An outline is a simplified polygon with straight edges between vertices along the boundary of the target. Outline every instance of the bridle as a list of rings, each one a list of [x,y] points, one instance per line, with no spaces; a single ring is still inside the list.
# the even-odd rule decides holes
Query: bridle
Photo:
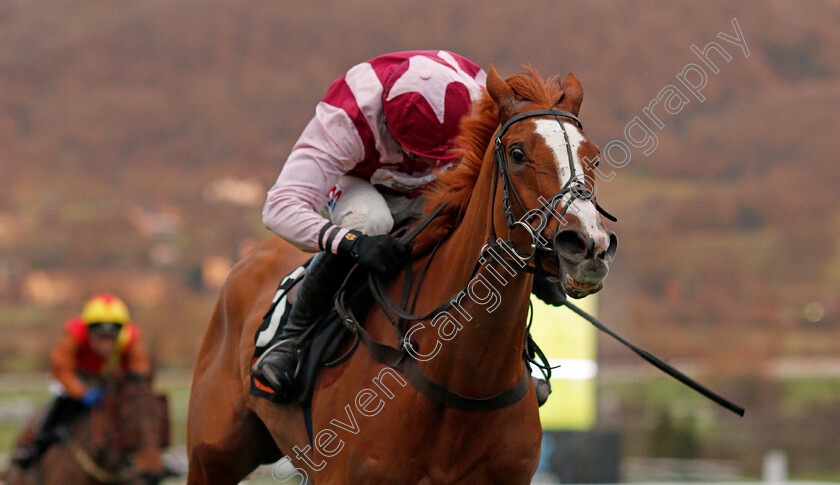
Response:
[[[115,431],[114,402],[111,395],[103,404],[93,409],[89,417],[94,446],[94,450],[90,451],[69,432],[62,433],[60,438],[82,470],[99,482],[109,484],[125,483],[139,476],[140,472],[129,462],[125,461],[124,455],[125,449],[119,433]],[[116,471],[101,465],[97,459],[106,454],[120,464]],[[109,442],[117,444],[110,447]]]
[[[583,178],[578,176],[575,166],[571,145],[563,118],[571,119],[581,130],[583,125],[575,114],[552,108],[521,113],[511,117],[500,127],[495,137],[494,162],[493,200],[495,200],[497,189],[497,181],[501,179],[503,194],[502,206],[508,228],[508,247],[513,248],[523,260],[534,259],[535,267],[526,269],[526,271],[553,278],[557,276],[546,272],[540,267],[539,258],[534,257],[540,252],[556,259],[559,268],[559,254],[541,234],[548,222],[550,214],[556,211],[558,206],[566,195],[570,196],[569,201],[562,208],[557,217],[561,222],[574,201],[578,199],[592,201],[597,211],[612,222],[617,219],[604,210],[597,202],[592,191],[587,188]],[[526,119],[541,116],[552,116],[559,123],[565,142],[570,176],[558,193],[543,201],[537,209],[528,210],[518,194],[510,174],[507,149],[501,139],[513,124]],[[529,251],[523,251],[514,247],[511,236],[516,227],[524,229],[531,239]],[[492,241],[498,240],[495,234],[495,204],[491,208],[491,227],[493,231]],[[517,219],[514,212],[513,202],[514,200],[523,214]],[[536,217],[538,221],[537,228],[533,227],[530,223]]]
[[[334,367],[342,364],[351,357],[361,342],[374,361],[397,370],[404,376],[415,389],[428,398],[446,407],[468,412],[486,412],[508,407],[522,400],[531,388],[531,376],[529,365],[524,365],[524,373],[514,385],[492,396],[481,398],[465,396],[432,380],[421,371],[411,351],[417,348],[406,329],[406,323],[429,320],[450,308],[464,290],[423,315],[410,314],[409,294],[414,282],[413,263],[406,264],[402,302],[398,304],[391,299],[380,277],[370,272],[367,276],[369,289],[375,301],[396,330],[398,345],[394,347],[378,342],[364,329],[349,303],[346,288],[358,266],[354,268],[346,277],[336,296],[335,307],[345,326],[355,338],[349,349],[341,356],[324,366]],[[522,210],[526,209],[516,191],[507,166],[508,162],[502,137],[511,125],[524,119],[539,116],[554,116],[563,130],[571,172],[570,178],[556,195],[541,204],[537,212],[545,222],[547,209],[554,210],[565,194],[572,194],[572,199],[561,211],[561,217],[574,200],[582,198],[593,201],[599,213],[611,220],[616,220],[598,205],[590,191],[576,177],[569,139],[561,118],[569,118],[581,128],[581,123],[575,115],[561,110],[549,109],[528,112],[513,116],[502,125],[495,139],[495,162],[492,200],[495,201],[498,179],[502,180],[505,217],[511,230],[519,223],[514,217],[512,203],[514,199]],[[740,415],[744,413],[743,409],[716,394],[649,352],[630,343],[574,304],[564,299],[562,304],[629,348],[648,362],[719,404]],[[501,258],[505,247],[512,248],[512,243],[495,237],[495,233],[485,244],[468,280],[474,277],[483,263],[489,260],[492,253]],[[541,370],[546,380],[550,379],[552,369],[545,356],[528,335],[523,360]],[[549,251],[556,256],[556,251],[540,241],[539,232],[528,231],[532,236],[534,267],[519,265],[520,269],[537,274],[547,274],[538,267],[537,251]],[[426,228],[446,205],[441,204],[400,238],[407,244]],[[444,239],[439,240],[418,276],[414,300],[416,304],[425,273]],[[311,419],[305,415],[309,437],[312,442]],[[495,220],[491,203],[491,228]]]
[[[566,194],[572,194],[572,199],[581,198],[591,199],[592,195],[581,181],[577,180],[568,135],[563,125],[562,117],[570,118],[581,128],[581,123],[574,114],[554,109],[527,112],[513,116],[501,126],[495,139],[495,160],[490,224],[493,235],[484,246],[469,278],[470,282],[488,258],[505,259],[504,253],[514,247],[511,241],[503,241],[495,236],[495,216],[494,211],[498,180],[502,179],[503,195],[503,207],[510,231],[522,223],[532,236],[532,251],[527,259],[534,259],[534,266],[519,266],[525,272],[552,277],[557,276],[541,269],[538,257],[534,258],[537,251],[547,251],[559,259],[555,250],[549,246],[539,234],[547,219],[547,210],[553,210]],[[352,278],[352,270],[337,293],[335,306],[345,325],[354,335],[355,341],[346,353],[326,366],[333,367],[341,364],[353,354],[361,342],[374,360],[397,370],[422,394],[450,408],[471,412],[496,410],[512,405],[526,396],[531,384],[530,366],[525,365],[523,374],[516,384],[492,396],[485,398],[475,398],[464,396],[428,378],[419,368],[411,351],[415,349],[407,323],[428,320],[449,309],[457,299],[455,295],[424,315],[415,315],[407,311],[410,290],[414,280],[412,264],[407,264],[402,303],[397,305],[388,295],[381,278],[370,272],[367,277],[372,296],[397,331],[398,347],[393,347],[375,341],[362,326],[347,303],[345,287]],[[537,209],[542,222],[536,232],[529,224],[515,220],[512,201],[516,201],[520,208],[528,214],[513,184],[507,164],[505,149],[501,139],[511,125],[526,118],[553,115],[563,129],[571,172],[571,176],[562,189]],[[551,369],[546,358],[533,341],[528,338],[530,349],[526,349],[524,360],[542,370],[546,380],[550,378]],[[446,205],[442,204],[400,238],[407,244],[431,222]],[[419,276],[416,288],[418,293],[425,273],[443,239],[435,247]],[[570,205],[571,201],[563,209],[562,216]]]
[[[127,483],[139,478],[151,483],[157,483],[167,476],[171,475],[166,467],[163,475],[138,469],[130,458],[131,453],[137,451],[138,443],[125,440],[124,418],[120,415],[120,409],[129,401],[136,401],[137,397],[134,393],[127,396],[116,390],[117,384],[112,380],[107,383],[106,396],[102,403],[91,409],[88,420],[91,432],[91,438],[86,447],[71,431],[65,431],[60,434],[60,438],[82,470],[99,482],[107,484]],[[126,378],[129,384],[135,378],[130,374]],[[146,443],[141,441],[140,446]],[[162,444],[161,448],[168,445]]]

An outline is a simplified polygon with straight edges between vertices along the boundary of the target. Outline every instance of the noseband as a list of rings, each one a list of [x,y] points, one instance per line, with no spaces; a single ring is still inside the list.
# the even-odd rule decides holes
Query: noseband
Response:
[[[549,251],[558,258],[557,252],[545,244],[539,232],[545,224],[546,209],[553,210],[565,194],[570,193],[572,197],[561,213],[561,218],[574,200],[581,198],[593,201],[599,213],[615,222],[615,218],[599,207],[592,194],[581,181],[575,181],[575,171],[569,139],[561,118],[570,118],[581,128],[581,122],[571,113],[553,109],[523,113],[510,118],[500,129],[495,141],[495,162],[493,186],[493,202],[495,198],[498,178],[502,180],[504,193],[503,206],[510,231],[520,222],[529,229],[533,246],[531,257],[540,249]],[[524,373],[514,385],[488,398],[475,398],[462,395],[430,379],[417,365],[415,358],[416,345],[407,326],[408,322],[430,321],[438,315],[451,308],[467,290],[468,286],[424,315],[415,315],[408,312],[410,288],[416,287],[413,302],[417,301],[423,278],[437,250],[445,239],[440,239],[422,269],[415,285],[412,261],[406,265],[402,301],[399,305],[390,298],[380,275],[368,273],[368,286],[374,299],[396,330],[398,346],[394,347],[377,342],[363,327],[346,300],[346,287],[358,265],[353,268],[336,294],[335,307],[344,324],[355,337],[355,341],[343,355],[324,366],[333,367],[340,365],[350,358],[361,343],[366,347],[371,358],[377,362],[397,370],[423,395],[449,408],[469,412],[498,410],[512,405],[523,399],[531,387],[530,365],[525,365]],[[514,220],[511,193],[525,214],[529,214],[516,192],[508,170],[506,153],[501,138],[512,124],[527,118],[537,116],[554,116],[563,129],[571,173],[571,177],[561,190],[537,209],[541,224],[536,232],[529,224]],[[617,340],[660,369],[723,406],[742,416],[745,410],[709,390],[652,354],[627,341],[565,298],[562,304]],[[503,248],[513,248],[512,242],[497,239],[495,233],[490,237],[472,271],[469,281],[473,279],[482,265],[494,254],[496,259],[504,254]],[[524,359],[541,370],[546,380],[550,380],[552,367],[528,334]],[[400,239],[407,245],[436,218],[446,204],[441,204]],[[539,259],[535,258],[535,267],[519,266],[524,272],[555,277],[539,268]],[[311,418],[305,415],[310,441],[312,441]],[[492,202],[491,207],[491,229],[495,221]]]
[[[531,238],[530,252],[523,252],[510,245],[525,260],[534,258],[537,252],[543,252],[559,259],[556,251],[540,233],[548,221],[549,211],[554,212],[561,201],[568,194],[570,198],[557,217],[561,220],[576,199],[590,200],[594,203],[597,211],[613,222],[616,219],[599,206],[595,200],[593,192],[586,187],[583,179],[577,177],[570,141],[562,118],[569,118],[582,130],[582,124],[575,114],[555,109],[546,109],[521,113],[513,116],[502,125],[495,138],[495,157],[493,191],[494,200],[497,188],[497,180],[502,180],[503,199],[502,205],[508,227],[508,240],[512,231],[518,226],[524,228]],[[502,137],[513,124],[526,119],[541,116],[553,116],[559,124],[564,136],[570,173],[569,179],[557,194],[546,200],[536,209],[528,210],[517,193],[510,174],[506,148],[502,141]],[[514,215],[513,202],[515,200],[523,214],[521,218],[517,220]],[[536,229],[529,224],[525,216],[537,217],[539,221]],[[551,276],[540,269],[536,268],[538,272]],[[492,208],[490,217],[495,219]]]

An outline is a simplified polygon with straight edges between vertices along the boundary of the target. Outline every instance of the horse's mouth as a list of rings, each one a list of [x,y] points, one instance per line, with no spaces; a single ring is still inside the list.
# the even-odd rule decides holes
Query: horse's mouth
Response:
[[[595,283],[586,283],[576,280],[567,273],[564,275],[563,282],[564,292],[573,298],[581,298],[601,290],[604,286],[602,281]]]

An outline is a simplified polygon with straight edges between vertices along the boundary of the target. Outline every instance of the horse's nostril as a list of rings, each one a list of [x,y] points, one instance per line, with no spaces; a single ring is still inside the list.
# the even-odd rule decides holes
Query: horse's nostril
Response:
[[[572,230],[567,230],[561,232],[554,237],[554,245],[557,250],[571,256],[578,256],[587,253],[587,245],[585,240],[579,232]]]
[[[609,239],[609,245],[607,249],[599,254],[598,257],[601,259],[608,259],[612,260],[616,254],[618,243],[617,237],[611,233]]]

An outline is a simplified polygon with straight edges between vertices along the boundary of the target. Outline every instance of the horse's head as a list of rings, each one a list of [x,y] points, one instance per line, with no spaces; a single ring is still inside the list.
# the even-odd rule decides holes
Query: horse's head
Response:
[[[492,67],[487,76],[487,89],[497,107],[500,127],[486,156],[495,158],[496,170],[502,189],[496,192],[494,227],[499,234],[509,234],[517,252],[524,258],[532,258],[537,267],[561,279],[565,292],[572,297],[578,298],[600,291],[617,248],[617,237],[604,226],[600,208],[596,205],[593,169],[598,160],[599,148],[584,133],[577,117],[583,98],[583,88],[572,72],[561,83],[557,77],[544,84],[533,71],[503,80]]]
[[[166,397],[153,392],[150,378],[130,375],[121,379],[115,384],[112,395],[108,396],[109,402],[106,402],[112,421],[116,423],[116,441],[115,446],[119,453],[128,459],[137,475],[135,481],[130,483],[156,484],[168,475],[162,459],[162,452],[169,444],[169,424]]]

